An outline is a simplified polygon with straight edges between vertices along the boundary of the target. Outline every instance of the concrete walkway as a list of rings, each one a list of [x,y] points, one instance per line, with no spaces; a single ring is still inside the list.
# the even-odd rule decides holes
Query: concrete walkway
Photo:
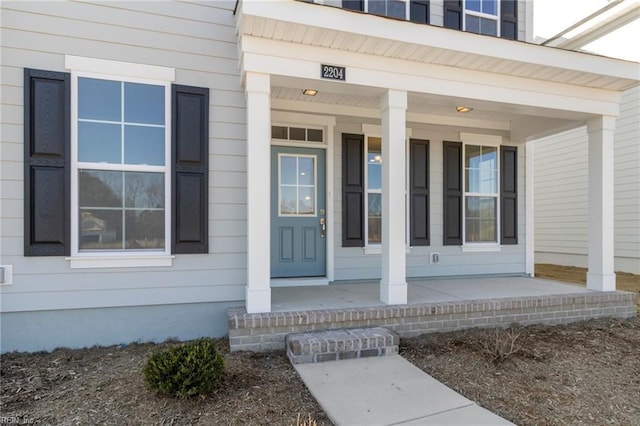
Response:
[[[387,356],[294,365],[297,372],[330,419],[334,424],[344,426],[405,425],[507,425],[513,424],[477,405],[431,377],[399,355]]]

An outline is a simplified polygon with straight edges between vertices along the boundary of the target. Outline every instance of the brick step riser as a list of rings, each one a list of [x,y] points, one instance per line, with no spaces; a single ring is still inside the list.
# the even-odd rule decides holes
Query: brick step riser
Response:
[[[291,334],[286,337],[287,354],[292,364],[310,363],[389,355],[398,353],[399,336],[388,329],[378,327],[343,330],[327,330],[307,333]]]

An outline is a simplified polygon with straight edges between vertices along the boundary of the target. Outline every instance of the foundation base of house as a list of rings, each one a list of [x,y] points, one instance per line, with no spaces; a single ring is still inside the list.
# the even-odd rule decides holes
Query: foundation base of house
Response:
[[[506,327],[514,323],[521,325],[543,324],[552,325],[566,324],[601,317],[631,318],[637,316],[636,300],[637,294],[621,292],[584,292],[552,295],[457,301],[351,308],[292,311],[248,314],[244,308],[231,308],[227,309],[230,351],[262,351],[285,350],[285,339],[288,334],[332,329],[366,327],[384,327],[396,333],[401,337],[411,337],[427,333],[451,331],[476,327]]]

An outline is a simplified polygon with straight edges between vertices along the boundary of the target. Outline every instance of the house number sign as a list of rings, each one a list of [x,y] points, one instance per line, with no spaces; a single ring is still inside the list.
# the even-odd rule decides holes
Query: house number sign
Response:
[[[328,79],[344,81],[346,80],[346,71],[345,67],[336,66],[321,64],[321,78]]]

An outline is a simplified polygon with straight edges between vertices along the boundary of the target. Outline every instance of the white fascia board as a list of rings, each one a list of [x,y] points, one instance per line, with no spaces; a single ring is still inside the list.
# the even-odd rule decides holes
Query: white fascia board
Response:
[[[618,92],[592,89],[530,79],[448,67],[418,64],[412,64],[409,71],[405,61],[399,61],[403,65],[394,67],[395,71],[388,71],[384,67],[365,69],[354,60],[345,57],[332,61],[347,67],[348,83],[356,85],[464,98],[475,99],[541,108],[562,110],[600,115],[618,115],[618,101],[620,96]],[[300,50],[296,49],[289,54],[294,57],[281,57],[247,52],[243,54],[245,72],[249,71],[315,80],[319,80],[319,61],[303,57],[295,57]],[[315,57],[331,58],[332,49],[326,49],[324,55]],[[395,60],[381,57],[380,62],[398,62]]]
[[[311,4],[294,0],[284,1],[245,1],[242,8],[245,19],[249,16],[283,22],[295,25],[303,25],[333,31],[343,32],[375,38],[391,40],[409,44],[416,44],[476,55],[480,52],[484,56],[512,61],[590,73],[638,81],[637,63],[580,52],[575,52],[495,37],[481,36],[467,32],[427,25],[417,25],[405,21],[395,20],[368,14],[354,13],[337,8]],[[239,27],[240,34],[244,33],[245,28]]]
[[[490,72],[458,68],[454,67],[416,62],[412,61],[344,51],[322,47],[303,45],[248,36],[243,36],[243,56],[253,53],[259,55],[272,56],[278,59],[288,58],[298,60],[298,69],[291,69],[289,73],[305,71],[305,78],[319,80],[319,58],[322,58],[322,62],[349,67],[347,74],[347,83],[360,84],[354,81],[352,71],[367,70],[406,75],[412,75],[436,79],[441,86],[441,81],[454,81],[474,83],[481,81],[483,85],[501,88],[521,89],[525,87],[529,90],[542,93],[551,93],[560,95],[577,96],[587,101],[618,102],[619,95],[617,91],[585,87]],[[390,81],[387,85],[375,87],[392,88],[390,84],[403,82]],[[419,85],[407,91],[421,92]],[[253,64],[259,69],[245,69],[259,72],[260,63]],[[287,66],[294,66],[292,62]]]

